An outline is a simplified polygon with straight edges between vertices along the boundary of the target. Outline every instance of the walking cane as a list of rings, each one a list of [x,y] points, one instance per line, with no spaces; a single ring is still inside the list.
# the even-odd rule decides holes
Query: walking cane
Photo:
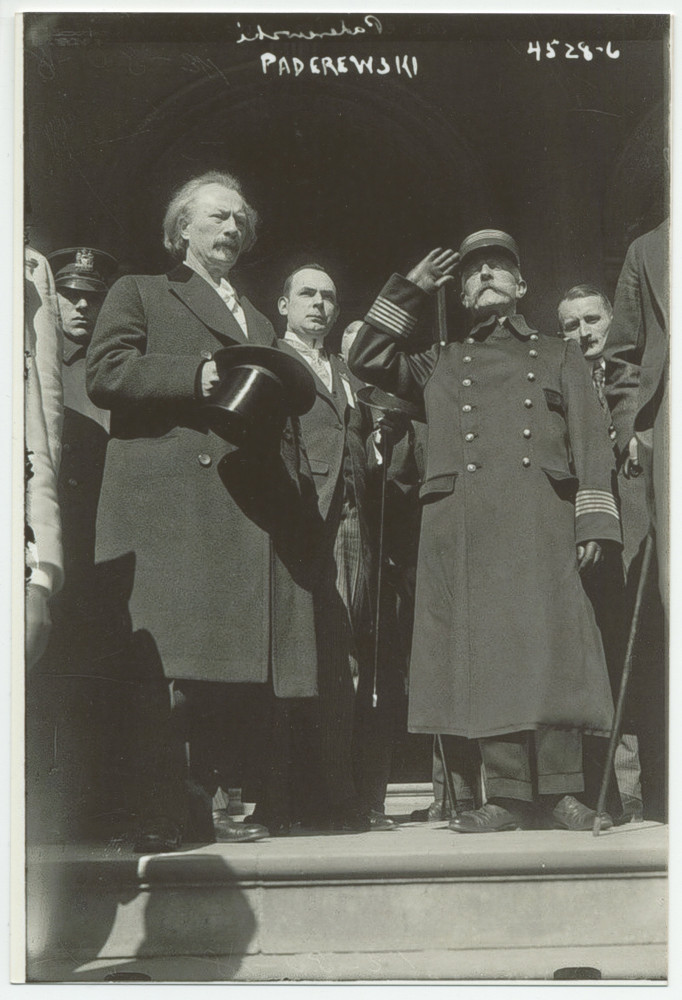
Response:
[[[387,480],[387,468],[389,459],[390,445],[388,434],[382,431],[378,444],[382,459],[381,474],[380,507],[378,546],[378,560],[376,593],[373,675],[372,708],[376,709],[378,702],[377,686],[380,642],[381,610],[381,602],[383,575],[384,527]]]
[[[380,644],[381,614],[381,600],[383,580],[385,517],[388,467],[391,461],[393,446],[391,427],[382,427],[380,439],[376,442],[381,458],[380,489],[380,508],[378,538],[378,566],[377,570],[374,647],[372,708],[376,708],[378,700],[377,687]],[[360,403],[383,414],[392,414],[418,421],[425,422],[423,408],[377,388],[365,385],[356,392]]]
[[[624,665],[617,704],[614,713],[605,769],[601,784],[596,813],[593,823],[593,836],[599,836],[606,797],[615,755],[616,746],[620,735],[626,692],[632,665],[634,644],[646,582],[649,573],[654,541],[653,536],[650,532],[646,539],[645,545],[626,651]]]
[[[446,290],[445,286],[441,286],[436,292],[437,308],[437,320],[438,340],[441,346],[445,346],[448,342],[446,316]]]

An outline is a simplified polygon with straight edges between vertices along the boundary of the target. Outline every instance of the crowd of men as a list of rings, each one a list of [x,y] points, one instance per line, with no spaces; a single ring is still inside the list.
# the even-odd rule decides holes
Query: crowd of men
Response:
[[[303,829],[352,832],[395,829],[384,804],[404,688],[409,690],[408,730],[433,735],[434,803],[411,820],[444,821],[457,834],[552,826],[574,831],[591,829],[621,675],[644,539],[655,538],[662,607],[667,609],[667,223],[633,243],[612,306],[603,291],[587,283],[568,290],[558,304],[558,332],[538,333],[518,310],[526,291],[518,245],[508,233],[488,228],[466,236],[457,251],[437,248],[404,275],[393,274],[361,320],[348,325],[339,356],[326,348],[340,308],[334,275],[313,260],[289,273],[278,300],[281,332],[232,284],[232,269],[256,239],[257,216],[233,175],[213,172],[191,179],[176,192],[165,211],[163,244],[176,263],[167,275],[117,275],[117,262],[101,250],[81,246],[43,255],[26,247],[26,527],[27,784],[29,835],[38,839],[112,836],[117,808],[140,852],[175,850],[184,842],[246,842]],[[645,815],[637,724],[626,715],[602,827]],[[434,298],[458,286],[469,320],[423,349]],[[257,809],[239,822],[215,795],[238,786]]]

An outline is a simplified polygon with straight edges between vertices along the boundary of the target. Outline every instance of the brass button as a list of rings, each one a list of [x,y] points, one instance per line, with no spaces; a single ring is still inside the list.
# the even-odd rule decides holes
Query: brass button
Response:
[[[198,461],[200,465],[204,467],[208,467],[212,464],[212,460],[211,456],[205,453],[200,453],[198,456]]]
[[[539,340],[539,338],[537,334],[531,334],[529,339],[534,342]]]
[[[532,372],[528,372],[527,377],[528,381],[535,381],[536,375]]]
[[[529,352],[529,356],[532,358],[537,358],[538,354],[537,350],[531,349]]]
[[[73,488],[78,487],[79,483],[76,479],[70,478],[68,481],[68,485]]]
[[[62,446],[62,451],[67,454],[71,453],[72,449],[71,445],[69,443],[65,442],[64,442]]]
[[[531,430],[527,428],[525,428],[522,433],[523,433],[524,438],[528,438],[527,439],[531,437]]]
[[[205,350],[201,352],[201,358],[204,360],[208,361],[212,360],[213,355],[211,351]]]
[[[475,472],[477,468],[475,464],[471,463],[467,465],[467,471],[471,473]]]
[[[524,406],[527,408],[532,408],[533,404],[533,403],[531,399],[525,399],[524,402]]]
[[[531,463],[531,462],[530,458],[526,457],[525,456],[522,460],[522,466],[526,468],[530,467]]]
[[[472,406],[469,404],[464,404],[462,407],[462,412],[466,413],[470,413],[472,410]]]
[[[467,442],[471,442],[475,439],[475,434],[470,432],[465,435],[465,441]]]
[[[471,356],[465,355],[462,360],[465,363],[470,363],[472,360]]]
[[[462,380],[462,385],[466,387],[467,387],[471,386],[472,382],[472,380],[468,378],[466,378]]]
[[[468,344],[472,344],[475,342],[473,337],[468,337],[465,342]]]

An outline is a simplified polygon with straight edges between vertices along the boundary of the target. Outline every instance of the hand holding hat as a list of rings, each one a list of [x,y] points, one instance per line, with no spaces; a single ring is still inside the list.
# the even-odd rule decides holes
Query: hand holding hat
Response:
[[[202,390],[209,389],[202,404],[212,429],[228,442],[260,451],[271,449],[278,445],[287,417],[305,414],[312,406],[316,397],[314,380],[307,366],[276,348],[253,345],[237,345],[218,349],[202,371]],[[206,388],[203,377],[208,367]]]

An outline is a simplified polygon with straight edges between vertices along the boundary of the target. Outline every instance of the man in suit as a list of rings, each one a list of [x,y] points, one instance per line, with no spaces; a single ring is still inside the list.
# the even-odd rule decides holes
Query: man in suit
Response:
[[[409,727],[412,732],[441,733],[477,742],[483,762],[488,800],[480,809],[463,811],[449,822],[456,833],[493,832],[547,823],[571,830],[590,829],[595,813],[577,797],[583,792],[582,732],[609,733],[613,706],[600,635],[578,577],[598,563],[603,539],[620,545],[618,510],[612,491],[613,456],[601,408],[577,345],[539,335],[516,310],[526,291],[517,244],[509,234],[491,229],[470,234],[457,252],[434,250],[405,277],[394,274],[371,307],[350,353],[351,369],[360,377],[413,402],[425,401],[428,434],[410,678]],[[430,295],[447,283],[461,260],[461,300],[471,317],[466,335],[423,351],[410,351],[410,341]]]
[[[368,412],[361,409],[355,392],[359,385],[341,357],[327,352],[325,342],[339,313],[335,282],[321,266],[313,264],[296,269],[286,280],[277,307],[287,323],[282,349],[306,361],[315,376],[316,402],[301,418],[302,435],[316,488],[319,511],[325,525],[320,583],[315,593],[319,665],[319,719],[324,791],[332,827],[356,830],[387,829],[394,825],[379,809],[366,784],[366,764],[360,764],[360,773],[353,775],[353,736],[356,693],[365,680],[371,648],[371,617],[370,596],[372,552],[365,511],[367,470],[366,443],[372,427]],[[366,734],[356,732],[356,744],[362,742]]]
[[[583,583],[592,602],[602,637],[614,697],[618,696],[625,652],[625,597],[623,568],[632,552],[637,550],[646,531],[641,519],[647,514],[642,480],[620,478],[619,493],[624,544],[622,555],[614,549],[606,549],[604,559],[595,572],[584,577]],[[615,441],[616,434],[605,395],[605,376],[606,366],[604,354],[613,321],[613,308],[607,296],[598,288],[589,284],[580,284],[568,289],[561,297],[557,309],[560,334],[567,340],[576,340],[591,371],[593,383],[607,420],[611,440]],[[643,811],[638,740],[633,723],[622,734],[615,753],[614,768],[622,805],[621,821],[643,819]],[[631,724],[631,711],[627,718]]]
[[[243,738],[261,725],[262,780],[280,784],[277,769],[287,750],[274,744],[287,730],[286,702],[316,694],[316,655],[311,587],[314,568],[307,557],[301,525],[309,529],[315,493],[302,467],[297,425],[289,418],[269,454],[231,444],[215,432],[205,402],[214,398],[221,380],[214,354],[218,348],[238,345],[277,346],[273,326],[234,286],[231,273],[241,254],[254,243],[257,218],[234,176],[213,172],[189,180],[171,199],[164,220],[165,246],[179,263],[165,276],[124,276],[115,283],[102,306],[87,358],[87,389],[95,405],[111,411],[111,427],[97,520],[96,556],[117,574],[135,632],[132,652],[141,682],[146,678],[152,702],[161,674],[169,680],[177,709],[175,716],[163,715],[164,732],[145,721],[138,729],[144,827],[137,846],[148,851],[178,846],[185,806],[177,756],[188,739],[191,786],[200,803],[194,831],[200,839],[213,839],[210,806],[217,760],[233,752],[228,743],[246,712],[237,710],[242,692],[255,707],[253,719],[244,725]],[[222,816],[219,837],[233,842],[265,836],[263,827],[238,825]],[[222,784],[229,765],[220,762]]]

